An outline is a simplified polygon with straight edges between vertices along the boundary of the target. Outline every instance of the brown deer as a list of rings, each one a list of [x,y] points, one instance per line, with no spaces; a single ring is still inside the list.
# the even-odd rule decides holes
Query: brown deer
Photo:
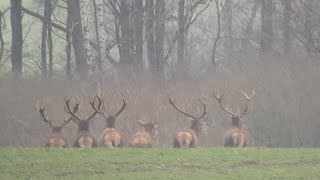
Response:
[[[198,141],[198,137],[200,133],[208,131],[207,130],[207,125],[205,121],[203,121],[203,118],[206,114],[206,105],[203,101],[199,99],[199,100],[203,106],[203,111],[201,115],[197,117],[196,117],[192,115],[188,114],[177,107],[171,99],[169,97],[169,103],[179,112],[191,118],[191,125],[189,129],[177,133],[174,139],[174,143],[173,144],[174,148],[183,148],[181,147],[189,148],[193,148],[197,147]]]
[[[127,103],[122,94],[120,94],[123,103],[121,108],[116,113],[112,115],[106,116],[105,111],[103,111],[95,110],[105,119],[106,123],[106,127],[102,133],[99,139],[98,144],[99,147],[120,147],[123,145],[122,138],[122,137],[119,131],[115,129],[115,123],[117,119],[118,116],[122,113],[125,108]]]
[[[134,134],[131,138],[129,142],[129,147],[138,148],[150,148],[153,146],[155,138],[157,137],[157,132],[155,128],[156,128],[156,122],[147,122],[147,123],[140,120],[138,120],[138,124],[144,128],[142,131],[139,131]]]
[[[97,147],[97,143],[95,139],[91,134],[89,130],[89,125],[90,121],[94,118],[95,115],[99,113],[100,112],[97,111],[101,109],[103,104],[101,99],[96,96],[90,102],[91,107],[94,109],[94,112],[89,116],[85,119],[82,119],[75,114],[70,108],[70,99],[65,100],[65,111],[71,115],[72,116],[71,120],[76,124],[78,125],[78,136],[75,141],[73,145],[73,147]],[[98,106],[96,107],[95,108],[96,102],[97,99],[98,101]]]
[[[44,106],[43,105],[43,101],[40,101],[42,102],[38,105],[37,106],[37,110],[39,111],[41,119],[46,123],[48,124],[51,130],[52,135],[48,140],[48,141],[45,146],[48,147],[65,147],[67,146],[67,142],[63,135],[62,134],[62,130],[66,124],[70,121],[72,117],[69,118],[65,120],[63,124],[59,126],[56,126],[52,124],[51,120],[47,120],[49,119],[45,116],[45,111],[46,107]],[[80,104],[76,104],[74,108],[73,113],[76,113],[78,109],[79,105]]]
[[[245,115],[248,114],[249,110],[249,103],[251,99],[255,94],[254,90],[252,90],[252,95],[248,96],[245,92],[241,91],[237,91],[239,92],[244,96],[248,103],[245,106],[244,110],[241,113],[238,107],[238,113],[235,113],[231,110],[223,105],[222,103],[222,99],[224,95],[223,93],[221,94],[217,94],[219,93],[215,92],[215,97],[223,111],[227,112],[231,117],[231,127],[225,132],[224,139],[224,146],[227,147],[245,147],[249,144],[248,139],[249,134],[247,130],[243,128],[242,123],[243,119],[241,118]]]

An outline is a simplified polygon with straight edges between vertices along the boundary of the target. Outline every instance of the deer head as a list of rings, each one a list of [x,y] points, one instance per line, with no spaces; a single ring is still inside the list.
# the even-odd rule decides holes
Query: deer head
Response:
[[[141,120],[138,120],[138,124],[145,129],[143,130],[150,134],[153,138],[156,138],[158,133],[156,129],[156,126],[157,122],[155,121],[149,122],[145,122]]]
[[[201,132],[206,132],[207,130],[207,126],[206,122],[202,120],[204,116],[205,116],[207,112],[206,111],[206,104],[200,99],[198,99],[203,106],[203,110],[202,114],[198,116],[194,116],[187,113],[183,111],[175,105],[173,101],[169,98],[169,103],[179,112],[192,119],[190,129],[194,130],[198,135]]]
[[[242,94],[247,101],[249,103],[246,103],[245,107],[242,112],[241,110],[240,112],[240,108],[238,108],[238,112],[236,113],[234,112],[230,109],[222,104],[222,100],[224,95],[223,93],[220,94],[216,92],[215,91],[214,95],[220,106],[222,110],[228,113],[231,117],[232,122],[232,126],[234,126],[240,128],[241,128],[242,117],[247,114],[248,114],[249,110],[249,104],[252,98],[253,97],[255,96],[255,92],[256,91],[252,90],[252,94],[250,96],[244,92],[239,90],[237,90],[238,92]]]
[[[89,131],[89,123],[93,118],[96,114],[98,114],[102,107],[103,103],[100,97],[96,96],[90,101],[90,104],[92,108],[94,111],[91,115],[86,118],[82,119],[73,112],[75,111],[71,111],[70,104],[70,98],[66,99],[64,108],[67,113],[71,115],[71,120],[78,125],[78,130],[79,132],[84,131]],[[73,103],[76,105],[72,108],[74,109],[77,108],[78,110],[78,106],[81,104],[79,103]],[[98,103],[95,102],[98,101]],[[97,103],[97,108],[96,106]]]
[[[113,128],[115,127],[115,123],[118,117],[123,111],[125,109],[126,105],[127,104],[125,99],[121,93],[120,92],[120,96],[122,100],[122,106],[115,114],[107,116],[104,109],[103,111],[96,109],[95,109],[106,121],[106,127],[109,128]],[[97,98],[99,98],[100,100],[103,99],[97,96]]]
[[[47,116],[45,114],[46,106],[44,104],[44,100],[41,100],[39,104],[39,102],[37,102],[36,108],[39,112],[42,120],[43,121],[48,124],[51,130],[52,134],[59,134],[61,133],[63,128],[72,118],[72,116],[64,121],[64,123],[59,126],[55,125],[52,124],[51,120],[49,120]],[[76,113],[78,110],[79,105],[77,104],[74,106],[73,113]]]

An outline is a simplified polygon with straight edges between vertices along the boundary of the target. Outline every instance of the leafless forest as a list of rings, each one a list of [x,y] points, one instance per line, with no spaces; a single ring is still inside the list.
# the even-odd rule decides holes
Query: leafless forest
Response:
[[[190,119],[175,111],[169,103],[168,98],[172,99],[184,110],[192,114],[200,114],[202,110],[198,98],[207,104],[207,114],[204,118],[208,125],[208,132],[200,135],[198,147],[222,147],[224,131],[231,125],[231,119],[219,106],[214,95],[215,90],[224,92],[224,104],[230,105],[233,111],[244,108],[244,99],[235,89],[250,92],[253,88],[256,93],[248,112],[244,118],[244,124],[250,133],[254,146],[271,147],[320,147],[320,87],[318,83],[320,75],[320,1],[311,0],[167,0],[27,0],[6,0],[0,3],[0,146],[43,146],[51,133],[50,128],[41,120],[39,112],[35,108],[37,100],[46,99],[47,116],[57,125],[62,123],[68,116],[64,109],[64,98],[69,97],[81,97],[79,114],[84,117],[91,111],[88,97],[93,97],[100,89],[105,103],[106,113],[115,113],[121,106],[120,92],[127,101],[127,106],[116,122],[116,127],[122,132],[125,146],[132,134],[141,128],[136,121],[157,121],[158,136],[154,147],[172,147],[175,133],[189,127],[191,123]],[[105,121],[97,116],[90,124],[90,130],[97,139],[105,126]],[[62,132],[71,144],[74,140],[77,132],[77,126],[70,122]]]

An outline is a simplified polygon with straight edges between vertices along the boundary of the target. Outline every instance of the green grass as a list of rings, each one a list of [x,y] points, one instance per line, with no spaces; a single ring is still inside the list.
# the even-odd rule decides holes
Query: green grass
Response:
[[[213,149],[186,149],[182,150],[168,149],[148,149],[144,150],[138,149],[57,149],[31,148],[2,148],[0,151],[0,178],[3,179],[320,179],[320,150],[316,149],[228,149],[221,148]]]

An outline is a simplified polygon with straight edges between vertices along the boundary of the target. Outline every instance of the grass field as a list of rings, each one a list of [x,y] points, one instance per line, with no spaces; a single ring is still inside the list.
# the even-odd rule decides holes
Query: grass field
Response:
[[[316,149],[266,149],[262,148],[256,149],[227,149],[223,148],[209,149],[191,149],[187,150],[163,149],[148,149],[144,150],[138,149],[53,149],[31,148],[2,148],[0,151],[0,178],[3,179],[320,179],[320,150]]]

